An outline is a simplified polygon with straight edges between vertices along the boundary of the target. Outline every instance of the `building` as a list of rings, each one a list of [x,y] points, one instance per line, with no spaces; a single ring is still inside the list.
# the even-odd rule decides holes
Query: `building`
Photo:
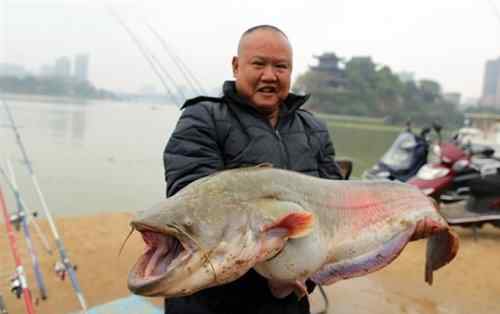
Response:
[[[489,60],[486,62],[483,80],[483,87],[481,99],[479,104],[482,106],[487,106],[500,107],[500,58],[493,60]]]
[[[326,74],[328,78],[326,84],[331,87],[341,87],[345,86],[346,82],[345,76],[344,69],[340,68],[339,64],[340,60],[335,53],[324,53],[319,56],[314,56],[318,61],[318,66],[309,66],[312,71],[320,72]]]
[[[75,56],[74,67],[74,78],[79,81],[87,81],[89,80],[88,76],[89,66],[89,55],[87,54],[80,54]]]
[[[443,99],[449,103],[450,103],[458,107],[460,105],[461,95],[460,93],[456,92],[449,92],[443,94]]]
[[[69,78],[71,73],[71,62],[69,58],[64,56],[65,57],[60,57],[56,59],[55,64],[53,70],[54,70],[53,75],[57,77],[65,78]]]
[[[29,75],[29,72],[25,70],[23,66],[15,64],[5,63],[0,63],[0,76],[9,77],[23,78]]]

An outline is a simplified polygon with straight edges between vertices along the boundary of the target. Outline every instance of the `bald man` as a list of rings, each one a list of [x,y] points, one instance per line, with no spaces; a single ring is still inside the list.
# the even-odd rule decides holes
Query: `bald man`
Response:
[[[241,35],[236,56],[232,58],[233,81],[226,81],[223,86],[223,95],[219,97],[200,96],[186,101],[179,121],[164,150],[164,160],[167,198],[171,196],[188,184],[200,178],[225,169],[270,163],[275,167],[292,170],[313,176],[331,179],[342,179],[334,158],[335,152],[326,126],[307,111],[300,108],[310,97],[290,93],[293,53],[291,44],[283,31],[272,25],[259,25],[249,29]],[[164,313],[171,314],[251,314],[310,314],[308,298],[299,299],[293,294],[280,298],[273,296],[267,281],[252,269],[236,281],[201,291],[190,296],[166,300]],[[307,282],[310,292],[315,287],[311,282]]]

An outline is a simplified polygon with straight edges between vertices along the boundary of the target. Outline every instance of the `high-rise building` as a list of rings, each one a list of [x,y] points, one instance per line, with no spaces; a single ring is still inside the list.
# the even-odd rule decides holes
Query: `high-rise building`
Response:
[[[89,54],[80,54],[75,56],[74,69],[74,78],[80,81],[88,81],[89,58]]]
[[[483,81],[483,87],[482,96],[480,101],[480,105],[487,106],[500,106],[500,58],[493,60],[489,60],[486,62]]]
[[[21,78],[25,77],[30,74],[29,73],[23,66],[15,64],[5,63],[0,63],[0,76],[7,76]]]
[[[62,77],[66,78],[70,77],[71,71],[71,62],[69,58],[67,57],[58,57],[55,63],[54,71],[54,75],[58,77]]]

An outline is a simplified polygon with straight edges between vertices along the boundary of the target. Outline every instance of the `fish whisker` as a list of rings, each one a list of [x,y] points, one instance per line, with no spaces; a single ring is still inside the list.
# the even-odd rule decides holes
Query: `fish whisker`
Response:
[[[209,264],[214,276],[214,279],[216,283],[218,282],[217,278],[217,274],[214,266],[210,260],[210,258],[206,251],[199,243],[199,242],[186,232],[180,228],[174,225],[170,225],[168,226],[173,228],[183,235],[190,239],[192,242],[198,249],[201,253],[205,259],[205,263]]]
[[[120,256],[126,243],[132,234],[135,230],[136,229],[132,226],[131,225],[131,229],[130,231],[123,242],[119,250],[118,255],[119,256]]]

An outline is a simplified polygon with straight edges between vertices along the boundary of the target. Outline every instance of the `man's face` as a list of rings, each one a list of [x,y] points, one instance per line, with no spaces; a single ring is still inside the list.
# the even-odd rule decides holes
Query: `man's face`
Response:
[[[277,112],[281,103],[285,100],[289,93],[292,69],[292,50],[288,41],[283,35],[278,32],[267,30],[258,30],[244,37],[240,43],[238,57],[234,57],[232,62],[233,72],[236,82],[236,87],[238,94],[248,99],[253,106],[259,111],[267,115]]]

